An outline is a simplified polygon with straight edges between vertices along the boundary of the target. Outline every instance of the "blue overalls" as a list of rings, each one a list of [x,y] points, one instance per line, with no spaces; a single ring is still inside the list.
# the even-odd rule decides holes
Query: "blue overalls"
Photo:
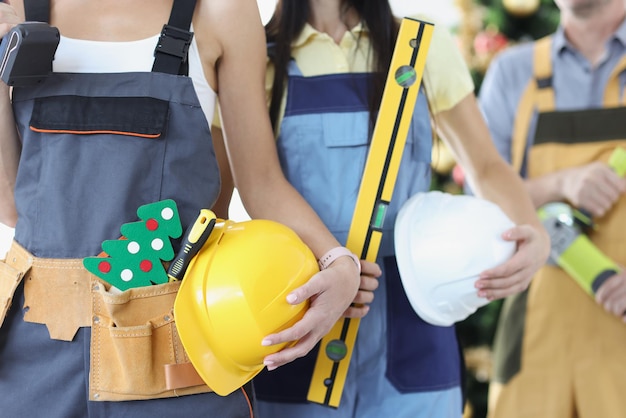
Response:
[[[304,403],[316,356],[316,352],[271,372],[265,371],[254,380],[260,418],[365,417],[458,417],[462,416],[461,363],[454,327],[436,327],[426,323],[414,313],[403,290],[394,255],[393,234],[394,221],[401,205],[413,194],[429,190],[432,135],[427,100],[422,90],[418,98],[392,200],[386,214],[383,236],[377,260],[383,271],[370,311],[360,324],[359,331],[339,409]],[[342,243],[346,241],[369,148],[369,133],[368,88],[371,74],[359,73],[303,77],[294,61],[290,64],[286,108],[277,145],[282,167],[287,178],[316,211],[336,238]]]
[[[78,259],[99,254],[103,240],[119,239],[121,224],[138,221],[136,211],[141,205],[172,198],[177,204],[183,228],[193,222],[201,208],[211,208],[219,191],[220,179],[209,127],[190,78],[184,75],[154,71],[142,73],[81,74],[55,73],[38,86],[14,88],[13,109],[22,143],[22,150],[15,191],[18,219],[15,231],[15,241],[36,257],[55,259]],[[16,290],[12,304],[0,332],[0,415],[7,418],[28,417],[67,418],[102,417],[250,417],[250,408],[242,390],[224,398],[212,393],[147,400],[89,402],[90,346],[91,327],[80,327],[71,342],[51,339],[46,326],[23,320],[30,307],[24,305],[24,282]],[[68,290],[67,304],[75,303]]]

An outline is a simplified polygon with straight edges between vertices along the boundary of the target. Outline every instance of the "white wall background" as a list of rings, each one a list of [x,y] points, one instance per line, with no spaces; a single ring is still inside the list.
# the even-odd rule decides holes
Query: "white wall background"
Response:
[[[449,26],[453,26],[457,25],[460,19],[459,13],[454,4],[454,0],[390,0],[394,13],[399,16],[409,16],[419,12],[430,16],[438,22]],[[8,249],[13,235],[13,230],[0,223],[0,258],[2,258]],[[238,195],[236,192],[230,210],[230,217],[235,220],[243,220],[249,218],[242,206]],[[265,22],[270,18],[277,0],[257,0],[262,20]]]

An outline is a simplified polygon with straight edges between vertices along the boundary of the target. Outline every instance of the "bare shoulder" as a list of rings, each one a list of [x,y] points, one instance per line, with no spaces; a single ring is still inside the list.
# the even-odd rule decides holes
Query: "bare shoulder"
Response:
[[[216,72],[213,74],[207,74],[207,78],[216,77],[217,70],[222,63],[228,60],[246,56],[251,59],[259,52],[265,50],[265,39],[263,27],[258,7],[256,1],[248,0],[198,0],[194,22],[194,31],[206,73]]]
[[[238,42],[237,39],[243,39],[251,34],[262,35],[263,29],[258,7],[256,1],[248,0],[198,0],[198,5],[194,22],[194,26],[202,38],[213,38],[219,42],[222,46],[227,45],[231,42]]]
[[[261,22],[257,2],[252,0],[197,0],[198,4],[197,10],[201,15],[204,20],[200,23],[210,23],[216,26],[216,29],[226,29],[230,32],[234,32],[238,30],[245,29],[240,23]]]

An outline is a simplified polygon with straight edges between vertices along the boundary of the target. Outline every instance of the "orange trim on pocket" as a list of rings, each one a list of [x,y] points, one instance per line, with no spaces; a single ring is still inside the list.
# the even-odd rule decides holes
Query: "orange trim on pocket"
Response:
[[[123,135],[155,139],[160,137],[162,133],[154,134],[141,134],[133,132],[116,131],[108,130],[79,131],[67,130],[58,130],[44,129],[36,128],[30,125],[30,129],[35,132],[44,133],[63,133],[80,135],[95,134],[108,134]]]

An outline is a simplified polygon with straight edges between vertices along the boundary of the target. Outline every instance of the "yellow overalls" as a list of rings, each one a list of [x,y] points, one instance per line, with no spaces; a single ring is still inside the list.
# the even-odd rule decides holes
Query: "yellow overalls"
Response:
[[[495,418],[531,417],[536,418],[585,417],[596,418],[626,418],[626,324],[619,318],[608,313],[559,267],[545,266],[535,276],[529,291],[521,359],[521,369],[504,388],[492,413]],[[550,56],[551,37],[536,42],[534,61],[535,78],[530,82],[520,102],[513,136],[512,163],[518,170],[523,162],[529,124],[534,112],[539,112],[535,141],[528,154],[528,177],[534,178],[567,168],[599,161],[607,162],[615,146],[626,146],[626,108],[624,104],[624,92],[620,91],[619,74],[626,69],[626,56],[613,70],[604,94],[604,108],[569,112],[555,111],[554,91],[551,85],[552,67]],[[596,220],[597,230],[590,234],[591,240],[608,256],[621,265],[626,265],[626,196],[622,196],[606,215]],[[563,126],[575,127],[568,133]]]

